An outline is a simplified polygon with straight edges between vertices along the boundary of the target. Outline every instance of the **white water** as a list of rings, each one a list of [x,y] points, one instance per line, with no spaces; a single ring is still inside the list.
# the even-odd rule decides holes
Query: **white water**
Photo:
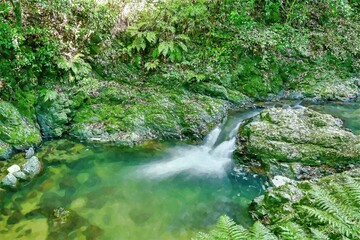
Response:
[[[185,173],[193,175],[205,175],[213,177],[221,177],[225,175],[232,161],[232,154],[235,149],[236,134],[241,123],[243,121],[258,114],[258,109],[244,113],[239,113],[224,121],[224,123],[212,130],[206,137],[204,141],[201,145],[189,145],[177,147],[170,149],[169,152],[170,157],[153,163],[147,164],[139,168],[138,171],[141,176],[146,176],[152,178],[165,178],[176,175],[181,173]]]

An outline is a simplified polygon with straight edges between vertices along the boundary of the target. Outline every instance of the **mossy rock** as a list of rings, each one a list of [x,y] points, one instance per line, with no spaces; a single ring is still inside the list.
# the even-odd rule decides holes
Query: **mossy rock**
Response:
[[[319,73],[318,76],[301,83],[297,87],[297,91],[302,93],[306,98],[311,98],[315,100],[328,101],[347,101],[358,98],[360,90],[356,78],[352,78],[344,79],[338,76],[330,71],[326,73]]]
[[[337,166],[341,166],[345,164],[356,164],[360,163],[360,138],[348,130],[343,128],[342,121],[327,114],[322,114],[306,108],[300,108],[296,109],[288,108],[271,108],[262,111],[259,115],[247,121],[240,126],[237,142],[237,154],[242,161],[247,161],[256,160],[267,166],[281,162],[298,162],[305,165],[315,166],[320,165]]]
[[[17,150],[24,150],[32,146],[35,146],[41,143],[42,139],[40,132],[37,126],[26,118],[22,116],[16,108],[11,104],[7,102],[0,101],[0,139],[10,145]]]
[[[39,97],[36,108],[37,118],[40,125],[43,133],[45,137],[60,137],[63,133],[67,131],[67,124],[70,122],[71,116],[70,117],[72,111],[71,109],[72,101],[66,93],[62,92],[56,93],[56,97],[50,100]]]
[[[12,146],[0,140],[0,159],[8,159],[11,155],[13,151],[12,150]]]
[[[98,97],[92,99],[90,104],[80,107],[76,112],[71,124],[70,134],[80,139],[90,141],[115,142],[119,144],[130,145],[142,143],[147,140],[158,139],[164,140],[169,139],[181,139],[192,140],[201,138],[217,123],[225,116],[229,103],[224,100],[211,98],[203,95],[185,92],[180,92],[172,90],[150,88],[144,87],[143,91],[136,90],[136,87],[124,87],[130,91],[124,94],[121,89],[121,85],[117,85],[113,82],[109,89],[102,89]],[[122,96],[116,97],[115,92]],[[107,100],[103,101],[106,96],[108,96]],[[127,101],[124,95],[127,94]]]

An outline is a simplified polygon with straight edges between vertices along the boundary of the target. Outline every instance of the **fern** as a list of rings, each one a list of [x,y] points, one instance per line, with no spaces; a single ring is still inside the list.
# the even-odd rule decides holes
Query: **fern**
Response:
[[[244,228],[241,226],[236,224],[233,220],[228,217],[224,215],[220,217],[215,227],[209,234],[201,233],[196,237],[196,240],[237,240],[248,239],[249,237],[249,231]]]
[[[349,195],[349,198],[353,200],[356,203],[359,208],[360,206],[360,181],[355,179],[348,176],[344,176],[345,183],[344,186],[346,188]]]
[[[262,224],[260,222],[256,222],[250,229],[249,228],[251,239],[257,240],[256,239],[262,240],[260,239],[269,240],[274,240],[278,238],[267,228]]]
[[[329,240],[329,238],[326,234],[322,232],[317,229],[311,228],[310,230],[312,234],[312,238],[314,239],[321,240]]]
[[[280,235],[282,239],[287,240],[304,240],[309,239],[303,228],[299,225],[295,223],[292,222],[288,222],[278,228],[280,228]]]

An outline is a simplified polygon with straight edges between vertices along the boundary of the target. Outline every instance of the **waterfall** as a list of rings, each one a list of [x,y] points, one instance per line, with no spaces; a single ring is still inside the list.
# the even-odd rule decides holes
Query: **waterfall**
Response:
[[[169,157],[165,159],[141,166],[138,171],[141,176],[146,176],[152,178],[167,178],[182,173],[193,175],[205,175],[213,177],[221,177],[225,175],[232,161],[232,154],[236,146],[236,135],[241,122],[258,114],[258,109],[244,113],[239,113],[226,119],[222,124],[214,128],[205,138],[202,144],[194,146],[195,145],[189,145],[176,147],[169,150]]]

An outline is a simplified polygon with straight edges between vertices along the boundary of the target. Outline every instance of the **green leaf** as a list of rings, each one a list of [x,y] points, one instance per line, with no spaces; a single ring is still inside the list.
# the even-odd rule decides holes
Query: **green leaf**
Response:
[[[178,44],[180,47],[184,52],[188,52],[188,49],[186,45],[182,42],[178,42]]]
[[[169,46],[167,42],[161,42],[158,47],[159,56],[161,53],[165,58],[167,55],[169,50]]]
[[[154,32],[147,32],[146,34],[146,38],[148,42],[152,43],[156,43],[157,37],[156,38],[156,33]]]
[[[129,26],[126,30],[126,32],[130,34],[131,37],[133,37],[137,35],[138,35],[139,32],[137,27],[135,26]]]

